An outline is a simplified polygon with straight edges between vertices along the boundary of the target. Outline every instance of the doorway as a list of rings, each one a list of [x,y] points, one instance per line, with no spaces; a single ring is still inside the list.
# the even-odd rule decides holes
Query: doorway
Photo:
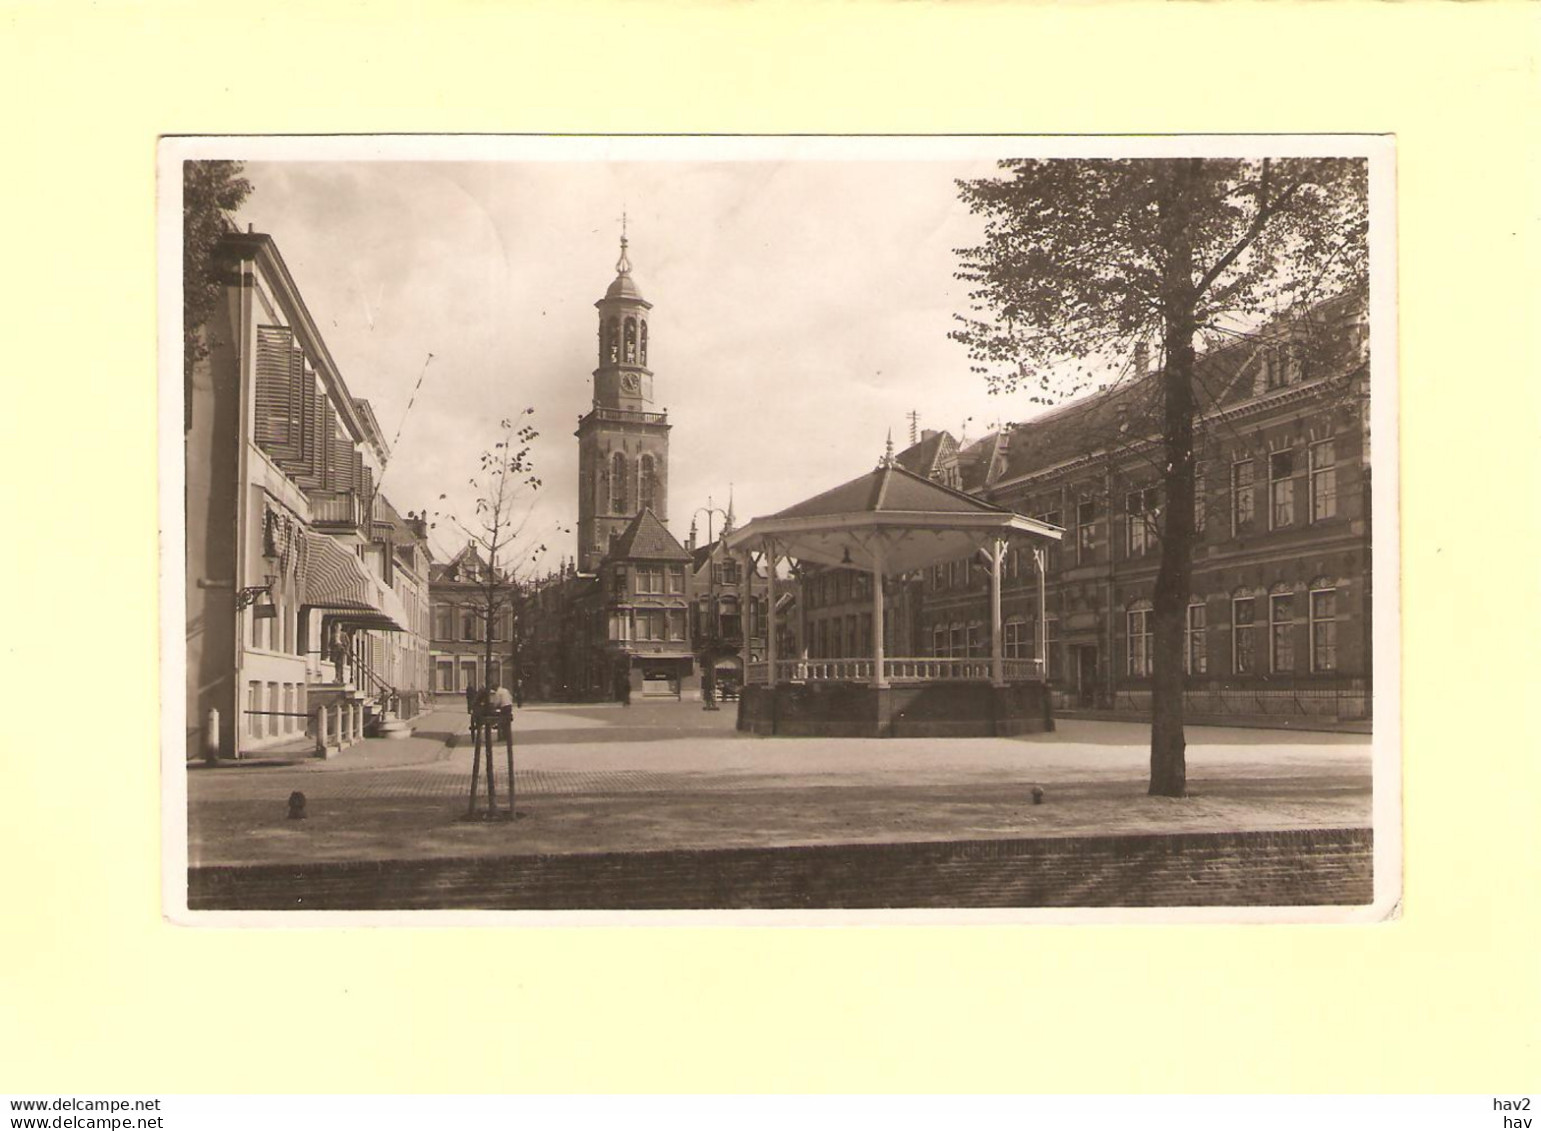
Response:
[[[1095,706],[1097,681],[1097,647],[1093,645],[1076,646],[1075,680],[1076,702],[1079,708],[1090,708]]]

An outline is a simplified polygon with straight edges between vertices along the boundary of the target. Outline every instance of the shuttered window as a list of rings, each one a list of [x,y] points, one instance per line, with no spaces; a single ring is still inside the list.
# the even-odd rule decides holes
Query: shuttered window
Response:
[[[293,459],[298,453],[296,429],[291,404],[290,358],[294,348],[291,330],[281,326],[260,326],[257,331],[257,346],[254,436],[259,446],[275,459]]]

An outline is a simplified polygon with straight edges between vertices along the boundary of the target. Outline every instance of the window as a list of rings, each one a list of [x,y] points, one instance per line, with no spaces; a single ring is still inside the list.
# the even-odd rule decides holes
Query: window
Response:
[[[640,364],[646,366],[648,362],[648,323],[643,319],[640,323]]]
[[[1233,463],[1231,470],[1231,523],[1233,536],[1251,528],[1253,520],[1254,503],[1253,486],[1254,474],[1253,461],[1249,459]]]
[[[636,592],[640,594],[660,594],[664,593],[665,575],[664,567],[657,565],[644,565],[636,567],[635,571],[636,579]]]
[[[1015,618],[1006,622],[1003,627],[1003,635],[1002,654],[1005,659],[1033,659],[1033,642],[1032,626],[1021,618]]]
[[[434,636],[439,639],[444,640],[454,639],[455,610],[452,606],[442,605],[435,608],[435,623]]]
[[[266,731],[269,736],[275,736],[280,733],[282,721],[282,704],[279,686],[278,682],[268,682],[267,687],[267,698],[268,710]]]
[[[1311,505],[1311,521],[1316,522],[1335,517],[1336,505],[1335,446],[1332,439],[1311,444],[1308,452]]]
[[[1249,596],[1234,598],[1232,602],[1232,638],[1233,670],[1234,674],[1250,674],[1256,672],[1254,628],[1255,620],[1255,599]]]
[[[869,657],[873,655],[872,645],[873,639],[873,619],[871,613],[864,613],[860,615],[859,634],[855,654],[860,656]]]
[[[613,454],[611,461],[610,490],[610,509],[613,514],[629,514],[628,501],[628,469],[625,455],[618,451]]]
[[[1184,660],[1185,672],[1190,675],[1207,673],[1207,642],[1206,638],[1207,610],[1204,603],[1195,601],[1188,606],[1186,627]]]
[[[967,654],[971,657],[981,657],[989,654],[985,639],[982,622],[975,621],[968,624],[967,629]]]
[[[474,641],[480,639],[480,617],[477,611],[472,609],[461,609],[461,639],[465,641]]]
[[[627,364],[636,364],[637,358],[637,326],[635,318],[626,318],[624,323],[625,345],[625,360]]]
[[[611,318],[605,324],[604,336],[605,342],[605,350],[602,356],[602,363],[616,364],[620,361],[619,348],[619,328],[617,319]]]
[[[667,575],[667,590],[669,594],[677,595],[684,593],[684,567],[680,565],[669,565]]]
[[[1194,533],[1201,533],[1205,530],[1207,509],[1207,486],[1204,471],[1200,468],[1195,470],[1194,491]]]
[[[1294,452],[1289,450],[1272,453],[1269,459],[1270,493],[1270,529],[1278,529],[1292,525],[1294,520]]]
[[[959,658],[966,656],[967,650],[964,624],[954,622],[949,629],[949,645],[948,656]]]
[[[657,510],[657,481],[655,460],[651,454],[643,454],[639,462],[639,509]]]
[[[1051,678],[1057,674],[1059,666],[1057,658],[1059,637],[1059,620],[1057,616],[1051,615],[1046,618],[1045,625],[1045,660],[1046,676]]]
[[[1271,670],[1276,673],[1294,671],[1293,631],[1293,595],[1287,592],[1270,595],[1270,656]]]
[[[1152,487],[1129,493],[1126,498],[1127,553],[1130,558],[1142,555],[1156,546],[1156,518],[1158,503],[1158,491]]]
[[[948,653],[948,630],[946,626],[938,624],[933,627],[932,640],[932,655],[936,657],[945,657]]]
[[[455,690],[454,685],[454,662],[450,659],[443,659],[435,661],[436,685],[437,690],[447,692]]]
[[[685,624],[685,612],[681,609],[667,610],[668,634],[670,641],[682,641],[686,639]]]
[[[1316,672],[1330,672],[1336,670],[1336,643],[1335,590],[1331,588],[1313,588],[1309,595],[1310,607],[1310,629],[1311,671]]]
[[[661,641],[666,639],[667,625],[664,610],[639,610],[634,613],[635,629],[635,641]]]
[[[1077,564],[1090,564],[1094,559],[1096,524],[1096,504],[1094,500],[1084,500],[1077,504],[1077,534],[1076,538],[1077,556]]]
[[[1137,677],[1150,676],[1152,669],[1153,635],[1152,610],[1144,602],[1126,612],[1126,634],[1127,640],[1128,674]]]
[[[1305,374],[1299,349],[1292,345],[1279,345],[1264,351],[1262,363],[1265,373],[1265,389],[1272,390],[1299,383]]]

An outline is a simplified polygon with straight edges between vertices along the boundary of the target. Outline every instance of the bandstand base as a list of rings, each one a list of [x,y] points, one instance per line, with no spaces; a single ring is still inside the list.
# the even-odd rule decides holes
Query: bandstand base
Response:
[[[999,687],[986,682],[947,681],[875,688],[865,683],[840,682],[786,683],[772,687],[754,684],[743,687],[738,704],[737,730],[756,734],[801,737],[999,737],[1054,731],[1051,701],[1044,683],[1018,682]]]

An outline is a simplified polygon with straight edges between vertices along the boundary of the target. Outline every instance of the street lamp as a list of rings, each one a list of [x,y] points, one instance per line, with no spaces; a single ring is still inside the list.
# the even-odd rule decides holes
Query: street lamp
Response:
[[[715,696],[715,664],[720,624],[720,617],[716,596],[716,567],[713,528],[713,517],[720,514],[726,526],[728,519],[727,512],[713,506],[709,495],[707,505],[696,510],[691,519],[694,528],[696,518],[704,513],[707,517],[708,531],[708,572],[710,623],[709,630],[703,633],[703,710],[714,711],[719,710]]]

